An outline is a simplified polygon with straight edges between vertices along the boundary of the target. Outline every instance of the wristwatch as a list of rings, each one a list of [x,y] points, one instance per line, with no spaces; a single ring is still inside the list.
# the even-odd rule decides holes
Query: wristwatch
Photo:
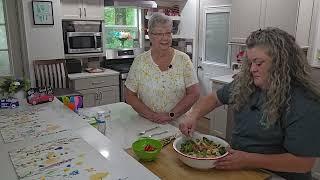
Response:
[[[169,115],[172,119],[173,118],[175,117],[175,113],[174,112],[170,112]]]

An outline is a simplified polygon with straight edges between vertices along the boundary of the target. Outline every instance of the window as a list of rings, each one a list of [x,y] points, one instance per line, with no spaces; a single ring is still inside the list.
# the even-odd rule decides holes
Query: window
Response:
[[[11,75],[9,56],[7,40],[6,23],[4,14],[5,14],[3,3],[3,0],[0,0],[0,76],[6,76]]]
[[[105,19],[105,37],[106,47],[107,49],[128,48],[138,48],[139,46],[139,35],[138,14],[138,10],[135,8],[123,8],[105,7],[104,13]]]
[[[228,39],[229,33],[228,35],[229,29],[229,19],[230,13],[228,9],[226,8],[211,8],[206,11],[205,28],[205,60],[210,61],[210,62],[219,64],[224,65],[228,64],[228,44],[227,46]]]

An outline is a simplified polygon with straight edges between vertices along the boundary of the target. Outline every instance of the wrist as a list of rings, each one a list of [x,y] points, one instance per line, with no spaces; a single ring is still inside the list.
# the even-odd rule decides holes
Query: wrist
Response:
[[[168,114],[171,119],[175,119],[176,117],[176,113],[172,111],[171,110]]]

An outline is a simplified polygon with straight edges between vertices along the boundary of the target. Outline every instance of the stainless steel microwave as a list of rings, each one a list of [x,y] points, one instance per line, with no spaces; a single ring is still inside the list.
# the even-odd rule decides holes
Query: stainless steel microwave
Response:
[[[103,48],[102,33],[100,32],[67,32],[66,39],[67,43],[66,53],[70,54],[83,53],[98,53],[103,52]]]

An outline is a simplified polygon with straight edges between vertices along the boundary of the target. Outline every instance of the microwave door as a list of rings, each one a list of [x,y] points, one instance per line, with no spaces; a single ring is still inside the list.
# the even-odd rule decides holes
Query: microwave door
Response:
[[[73,32],[69,34],[68,35],[68,42],[67,40],[68,46],[68,53],[89,53],[102,52],[102,48],[97,48],[97,40],[95,34],[97,33],[79,32]]]

